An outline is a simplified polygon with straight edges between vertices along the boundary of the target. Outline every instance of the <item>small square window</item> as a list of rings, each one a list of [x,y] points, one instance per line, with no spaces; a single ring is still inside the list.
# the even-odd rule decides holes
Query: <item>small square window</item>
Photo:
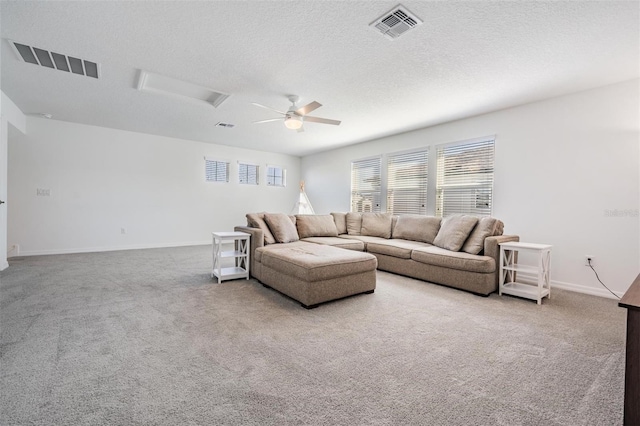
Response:
[[[279,166],[267,166],[267,186],[273,186],[286,187],[286,169]]]
[[[229,163],[227,162],[214,160],[205,158],[205,180],[208,182],[229,182]]]
[[[259,166],[257,165],[243,163],[239,163],[239,184],[258,185],[259,183],[258,175],[259,171]]]

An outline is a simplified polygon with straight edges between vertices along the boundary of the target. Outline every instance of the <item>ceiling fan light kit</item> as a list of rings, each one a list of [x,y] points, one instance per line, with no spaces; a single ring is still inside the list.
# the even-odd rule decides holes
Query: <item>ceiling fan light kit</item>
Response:
[[[296,130],[301,128],[303,124],[303,118],[294,114],[287,114],[284,121],[284,125],[289,129]]]
[[[299,100],[299,96],[292,95],[287,98],[292,104],[286,112],[283,112],[267,106],[255,102],[251,104],[276,112],[284,116],[280,118],[275,118],[257,121],[253,123],[255,124],[283,120],[285,127],[292,130],[296,130],[299,132],[304,132],[303,121],[334,125],[339,125],[342,121],[310,116],[306,115],[323,105],[315,101],[314,101],[302,107],[298,108],[296,104]]]

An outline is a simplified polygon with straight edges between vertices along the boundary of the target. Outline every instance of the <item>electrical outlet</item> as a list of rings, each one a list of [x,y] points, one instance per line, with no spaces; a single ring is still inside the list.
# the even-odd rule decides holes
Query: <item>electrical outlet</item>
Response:
[[[594,256],[590,255],[585,255],[585,266],[594,266]]]

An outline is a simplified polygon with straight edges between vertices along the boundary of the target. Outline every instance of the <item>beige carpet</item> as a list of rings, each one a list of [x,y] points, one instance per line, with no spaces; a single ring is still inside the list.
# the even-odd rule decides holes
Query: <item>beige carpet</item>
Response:
[[[357,296],[309,310],[252,280],[229,281],[218,285],[209,278],[210,246],[10,259],[10,268],[0,273],[1,321],[1,424],[6,425],[299,425],[622,425],[625,311],[612,300],[555,290],[541,307],[530,301],[495,294],[488,298],[381,272],[375,294]]]

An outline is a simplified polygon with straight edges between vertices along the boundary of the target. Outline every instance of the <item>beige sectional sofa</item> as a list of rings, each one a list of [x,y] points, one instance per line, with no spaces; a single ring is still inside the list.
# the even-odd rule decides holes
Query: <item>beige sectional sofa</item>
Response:
[[[281,214],[256,213],[247,215],[247,225],[234,228],[251,234],[251,275],[267,286],[273,288],[298,301],[305,307],[310,308],[324,302],[362,293],[373,293],[376,283],[375,268],[464,290],[485,296],[497,290],[499,269],[499,243],[520,240],[516,235],[503,235],[503,223],[495,218],[462,215],[450,216],[444,219],[429,216],[407,215],[396,216],[378,213],[333,213],[329,215],[304,215],[288,216]]]

